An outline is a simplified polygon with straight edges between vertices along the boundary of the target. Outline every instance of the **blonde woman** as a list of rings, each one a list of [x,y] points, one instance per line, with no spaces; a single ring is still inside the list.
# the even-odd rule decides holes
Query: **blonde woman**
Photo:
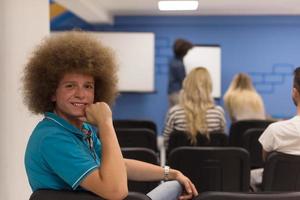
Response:
[[[203,134],[209,137],[209,133],[213,131],[224,131],[225,127],[225,123],[224,111],[222,107],[215,105],[212,95],[212,83],[210,75],[207,69],[203,67],[198,67],[193,69],[184,80],[183,84],[183,88],[180,94],[180,102],[169,110],[167,115],[165,127],[163,132],[165,145],[167,148],[170,134],[175,130],[181,131],[185,131],[189,136],[192,145],[197,143],[197,138],[196,140],[198,134]]]
[[[230,85],[224,96],[225,107],[228,111],[232,122],[240,120],[253,119],[266,119],[264,104],[262,99],[253,86],[251,78],[246,74],[240,73],[235,76]]]

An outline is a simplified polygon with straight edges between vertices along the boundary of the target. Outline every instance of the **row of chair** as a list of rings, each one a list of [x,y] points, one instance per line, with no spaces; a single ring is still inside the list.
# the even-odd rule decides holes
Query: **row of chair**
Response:
[[[281,193],[275,192],[271,192],[265,193],[267,192],[255,193],[250,193],[232,192],[204,192],[194,199],[195,200],[299,200],[300,198],[300,192],[287,192]]]
[[[249,191],[250,171],[250,162],[248,152],[242,148],[236,147],[179,147],[170,152],[168,163],[172,168],[180,170],[191,179],[200,192],[209,191],[245,192]],[[300,156],[296,156],[273,152],[268,157],[265,164],[264,169],[262,188],[263,191],[300,191]],[[157,164],[157,156],[154,151],[144,148],[122,148],[123,156],[126,158],[136,159],[155,164]],[[138,192],[147,193],[157,185],[157,182],[128,182],[129,190]]]
[[[253,128],[257,128],[264,129],[269,125],[274,122],[276,121],[272,120],[257,120],[253,119],[255,120],[242,120],[232,123],[230,127],[229,134],[229,142],[230,146],[241,146],[243,138],[242,137],[243,135],[248,129]],[[154,134],[157,135],[157,129],[156,125],[153,121],[147,120],[113,120],[114,126],[117,130],[121,129],[147,129],[153,131]]]
[[[155,134],[152,130],[146,129],[118,129],[116,130],[119,143],[121,147],[142,147],[150,149],[158,153],[157,142],[157,138]],[[262,148],[258,140],[264,129],[250,129],[243,135],[243,139],[241,147],[245,148],[250,154],[251,168],[258,168],[263,166],[262,155]],[[228,138],[227,134],[215,132],[210,134],[209,140],[206,136],[200,135],[197,136],[197,144],[194,146],[216,146],[223,147],[228,146]],[[191,146],[189,139],[186,133],[179,131],[174,131],[170,136],[168,149],[167,150],[167,155],[174,149],[178,147],[185,146]]]
[[[233,146],[245,148],[250,154],[250,161],[252,169],[259,168],[263,166],[262,155],[262,148],[258,140],[258,139],[265,129],[269,124],[275,122],[272,120],[244,120],[233,123],[230,129],[230,135],[228,136],[222,132],[215,132],[211,134],[209,140],[207,137],[200,134],[197,137],[197,144],[194,146]],[[121,147],[143,147],[151,149],[158,153],[157,142],[157,138],[156,127],[155,123],[151,121],[141,120],[115,120],[114,123],[116,130],[118,139]],[[179,131],[174,131],[170,136],[168,148],[166,153],[167,155],[175,148],[182,146],[191,146],[190,141],[186,133]]]
[[[92,193],[85,191],[76,191],[58,190],[37,190],[31,195],[29,200],[104,200],[104,199]],[[123,200],[152,200],[146,195],[141,193],[133,192],[129,192],[128,196]]]
[[[300,192],[273,193],[252,193],[230,192],[205,192],[194,198],[194,200],[255,200],[300,200]],[[30,200],[103,200],[103,199],[91,193],[87,192],[64,191],[48,190],[40,190],[35,192],[31,195]],[[124,200],[152,200],[144,194],[132,192],[130,192],[128,196]]]
[[[242,146],[243,142],[243,136],[248,129],[255,128],[264,129],[272,123],[276,121],[272,120],[239,120],[241,121],[237,121],[231,124],[229,132],[229,144],[232,146]]]
[[[157,127],[155,123],[153,121],[149,120],[113,120],[113,124],[116,129],[125,129],[129,128],[136,129],[143,128],[151,130],[156,134],[157,132]]]

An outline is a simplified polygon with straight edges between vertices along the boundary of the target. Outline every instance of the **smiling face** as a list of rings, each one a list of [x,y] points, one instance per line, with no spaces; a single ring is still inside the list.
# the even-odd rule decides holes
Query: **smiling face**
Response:
[[[87,106],[93,103],[94,99],[94,79],[92,76],[74,73],[68,73],[70,74],[65,74],[59,83],[55,93],[52,98],[52,101],[55,102],[55,111],[57,115],[63,118],[68,121],[72,124],[81,129],[82,121],[79,119],[85,117],[85,110]]]

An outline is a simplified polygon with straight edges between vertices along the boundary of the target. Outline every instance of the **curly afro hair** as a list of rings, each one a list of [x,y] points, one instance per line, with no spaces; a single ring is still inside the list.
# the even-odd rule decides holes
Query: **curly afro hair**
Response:
[[[117,69],[113,53],[111,50],[105,47],[96,39],[87,33],[75,31],[71,31],[49,37],[44,40],[41,45],[36,48],[24,69],[23,84],[24,102],[28,107],[30,111],[36,114],[42,114],[45,112],[53,112],[55,104],[51,101],[51,97],[55,94],[59,82],[66,73],[78,73],[93,76],[95,81],[95,97],[94,102],[106,102],[111,106],[117,95]]]

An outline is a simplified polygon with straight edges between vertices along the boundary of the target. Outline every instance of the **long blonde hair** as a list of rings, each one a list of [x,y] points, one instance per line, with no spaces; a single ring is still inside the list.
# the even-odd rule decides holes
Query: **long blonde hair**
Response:
[[[249,110],[256,112],[260,112],[264,113],[264,106],[263,101],[261,97],[257,92],[253,84],[251,79],[248,75],[243,73],[238,73],[233,79],[229,87],[225,93],[224,96],[224,102],[225,106],[229,113],[231,120],[235,121],[235,115],[239,112],[243,111],[246,107],[248,111]]]
[[[212,95],[211,96],[212,90],[212,84],[211,77],[207,69],[203,67],[197,67],[192,70],[183,81],[183,87],[180,94],[180,104],[184,109],[186,116],[188,131],[190,135],[191,144],[195,144],[197,141],[197,134],[203,134],[209,137],[208,132],[206,121],[206,111],[210,108],[214,107],[214,103]]]

